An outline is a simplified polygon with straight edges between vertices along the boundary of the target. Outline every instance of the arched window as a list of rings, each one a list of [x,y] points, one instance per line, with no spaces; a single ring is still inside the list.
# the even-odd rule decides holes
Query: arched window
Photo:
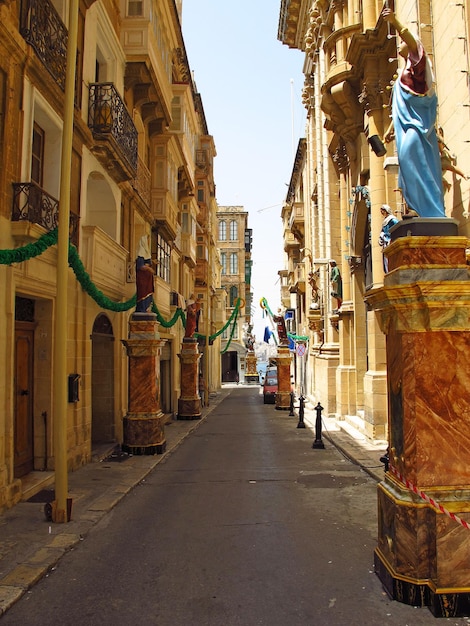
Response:
[[[224,275],[227,273],[227,254],[224,252],[222,252],[221,255],[221,274]]]
[[[237,253],[234,252],[230,254],[230,274],[237,274],[238,272],[238,257]]]
[[[229,296],[230,307],[235,307],[236,302],[238,298],[238,287],[234,285],[230,287]]]
[[[238,224],[236,220],[231,220],[230,223],[230,241],[237,241],[238,239]]]
[[[226,222],[225,220],[221,220],[219,223],[219,240],[222,241],[226,241]]]

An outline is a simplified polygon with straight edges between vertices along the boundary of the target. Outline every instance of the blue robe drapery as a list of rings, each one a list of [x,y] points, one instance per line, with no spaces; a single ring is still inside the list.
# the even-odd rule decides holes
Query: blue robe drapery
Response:
[[[405,88],[399,78],[394,85],[392,107],[392,114],[399,165],[399,174],[398,183],[408,207],[416,211],[420,217],[440,218],[445,217],[444,207],[441,163],[435,127],[437,104],[437,97],[433,90],[428,91],[423,95],[414,94]]]

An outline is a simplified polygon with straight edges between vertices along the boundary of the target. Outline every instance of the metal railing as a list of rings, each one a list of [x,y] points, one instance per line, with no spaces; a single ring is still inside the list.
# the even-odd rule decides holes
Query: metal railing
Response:
[[[59,212],[59,201],[50,195],[34,182],[13,183],[13,203],[11,220],[15,222],[20,221],[27,221],[34,224],[40,225],[48,231],[51,231],[58,226]],[[79,217],[74,213],[70,213],[70,239],[76,246],[78,241],[78,229]]]
[[[65,89],[66,63],[68,32],[58,13],[50,0],[23,0],[21,7],[21,17],[20,32],[27,43],[31,45],[44,65],[63,90]]]
[[[89,104],[88,125],[96,138],[105,139],[112,136],[129,164],[135,171],[137,167],[137,130],[131,117],[122,99],[112,82],[106,83],[92,83],[89,87]]]

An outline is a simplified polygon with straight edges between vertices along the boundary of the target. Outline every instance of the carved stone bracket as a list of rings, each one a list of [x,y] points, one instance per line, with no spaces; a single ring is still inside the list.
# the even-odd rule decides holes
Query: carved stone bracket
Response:
[[[355,141],[362,129],[362,111],[358,100],[358,96],[349,81],[344,80],[325,89],[322,95],[321,107],[328,119],[327,124],[328,129],[343,137],[346,143]]]
[[[348,263],[350,268],[351,274],[353,274],[364,267],[364,262],[362,257],[358,256],[350,256],[348,259]]]
[[[181,82],[191,84],[191,75],[189,65],[184,50],[181,48],[175,48],[173,57],[174,65],[178,68],[179,76],[179,81]]]

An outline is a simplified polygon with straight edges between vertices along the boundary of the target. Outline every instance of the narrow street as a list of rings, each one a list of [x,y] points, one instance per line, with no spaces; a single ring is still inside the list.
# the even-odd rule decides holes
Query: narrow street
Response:
[[[2,617],[2,626],[21,624],[127,626],[133,624],[167,626],[366,626],[379,624],[394,626],[426,626],[437,621],[427,609],[418,609],[389,600],[373,570],[373,553],[376,543],[376,482],[326,441],[324,450],[312,448],[312,431],[297,428],[297,419],[262,402],[258,387],[240,387],[234,389],[166,461],[162,463],[89,533],[83,542],[60,561],[58,567],[30,591]],[[439,624],[469,624],[467,619],[440,619]]]

